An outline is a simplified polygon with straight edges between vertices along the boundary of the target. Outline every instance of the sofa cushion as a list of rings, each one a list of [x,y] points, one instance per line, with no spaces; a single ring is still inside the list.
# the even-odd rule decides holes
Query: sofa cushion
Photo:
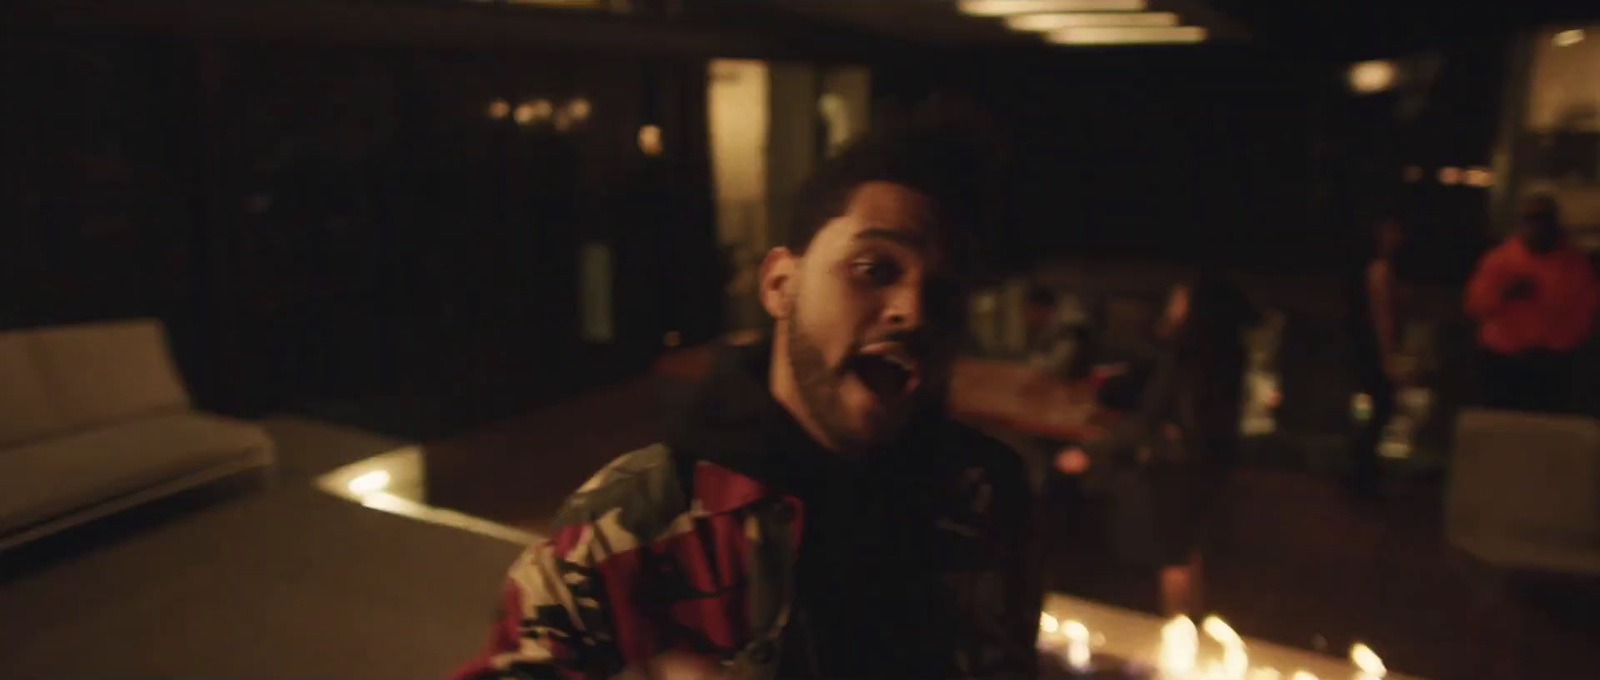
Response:
[[[1468,409],[1458,417],[1455,456],[1452,462],[1447,499],[1446,526],[1452,543],[1463,547],[1474,542],[1503,546],[1600,551],[1600,424],[1590,418]],[[1506,554],[1492,558],[1515,563],[1515,555]]]
[[[227,463],[269,459],[272,449],[271,441],[256,425],[198,413],[178,413],[138,419],[7,449],[0,449],[0,534],[18,529],[191,473]]]
[[[47,393],[33,355],[28,332],[0,333],[0,401],[0,447],[18,443],[48,435],[65,427],[65,422]]]
[[[46,388],[68,428],[85,428],[158,413],[179,411],[189,407],[189,396],[168,350],[165,330],[158,320],[145,319],[41,329],[29,332],[33,352]]]

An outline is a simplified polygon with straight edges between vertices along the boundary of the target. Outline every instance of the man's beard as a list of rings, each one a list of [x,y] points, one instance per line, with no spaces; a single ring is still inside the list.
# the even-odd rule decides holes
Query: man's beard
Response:
[[[788,326],[787,341],[790,367],[800,398],[812,420],[821,431],[840,451],[854,453],[870,445],[851,432],[840,396],[840,389],[843,373],[828,365],[821,348],[801,326],[798,314],[791,314]]]
[[[789,367],[801,401],[814,424],[839,452],[852,457],[866,455],[894,445],[914,423],[942,419],[947,409],[948,376],[938,371],[925,372],[922,386],[910,397],[910,403],[896,408],[875,432],[855,432],[841,397],[841,389],[847,372],[843,367],[863,343],[852,343],[836,366],[830,366],[821,347],[800,321],[800,300],[791,301],[786,339]],[[913,343],[918,342],[903,335],[897,339]],[[935,365],[922,355],[927,366]]]

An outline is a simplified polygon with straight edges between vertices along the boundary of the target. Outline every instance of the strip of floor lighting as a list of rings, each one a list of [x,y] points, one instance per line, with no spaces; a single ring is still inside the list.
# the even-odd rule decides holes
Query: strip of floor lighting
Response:
[[[1189,44],[1203,42],[1208,34],[1203,27],[1193,26],[1171,27],[1094,27],[1070,28],[1048,33],[1048,41],[1064,45],[1115,45],[1138,44]]]
[[[545,539],[542,536],[454,510],[432,506],[384,492],[377,492],[362,497],[359,503],[368,508],[438,525],[471,532],[519,545],[532,545]]]
[[[544,539],[537,534],[450,509],[427,505],[423,488],[424,462],[425,453],[420,446],[406,446],[401,448],[349,464],[318,476],[314,484],[324,492],[362,505],[368,508],[442,526],[467,531],[521,545],[530,545]]]

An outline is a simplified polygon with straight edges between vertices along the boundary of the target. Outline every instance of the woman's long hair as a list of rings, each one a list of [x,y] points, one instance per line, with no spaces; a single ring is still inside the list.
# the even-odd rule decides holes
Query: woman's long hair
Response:
[[[1219,427],[1235,426],[1241,394],[1245,351],[1242,332],[1260,322],[1260,314],[1250,303],[1240,287],[1225,275],[1205,271],[1186,284],[1189,295],[1188,317],[1176,331],[1172,348],[1175,374],[1181,407],[1193,418],[1204,424]]]

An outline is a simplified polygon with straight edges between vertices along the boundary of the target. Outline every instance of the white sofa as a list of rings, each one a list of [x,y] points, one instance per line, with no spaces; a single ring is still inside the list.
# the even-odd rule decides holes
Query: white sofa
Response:
[[[1449,543],[1490,566],[1502,569],[1590,575],[1600,574],[1600,422],[1588,417],[1467,409],[1458,416],[1455,453],[1447,489],[1445,524]]]
[[[274,460],[274,446],[264,431],[252,424],[195,411],[169,352],[165,330],[158,320],[138,320],[0,332],[0,551],[188,488],[242,473],[269,469]]]

